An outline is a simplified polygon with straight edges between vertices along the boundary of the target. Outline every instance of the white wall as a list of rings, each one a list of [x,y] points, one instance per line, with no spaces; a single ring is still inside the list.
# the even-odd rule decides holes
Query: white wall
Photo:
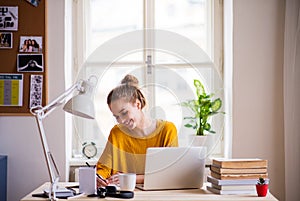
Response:
[[[233,26],[233,109],[233,157],[258,157],[268,159],[269,163],[270,191],[280,200],[284,200],[284,129],[283,125],[284,121],[283,116],[283,54],[285,1],[279,0],[234,0],[233,17],[234,21]]]
[[[46,167],[46,163],[43,155],[41,143],[38,132],[37,125],[33,117],[0,117],[0,154],[8,155],[8,184],[7,201],[17,201],[24,196],[43,183],[50,180]],[[60,0],[47,0],[48,8],[48,26],[47,31],[48,39],[47,44],[48,50],[47,54],[48,58],[46,67],[48,71],[48,91],[49,96],[48,100],[52,100],[64,91],[64,1]],[[59,168],[63,182],[66,174],[65,169],[65,155],[64,116],[63,111],[58,109],[45,119],[44,123],[49,145]]]
[[[234,0],[233,18],[234,16],[233,73],[233,157],[261,157],[269,160],[269,172],[271,180],[271,192],[280,200],[284,200],[284,163],[283,132],[283,80],[282,75],[283,57],[284,1],[280,0]],[[36,123],[33,117],[0,117],[0,154],[8,154],[8,201],[16,201],[43,183],[49,181]],[[49,100],[53,99],[64,91],[64,0],[48,0],[48,56]],[[66,175],[65,166],[65,155],[64,114],[62,110],[56,110],[44,121],[49,145],[57,162],[63,181]]]

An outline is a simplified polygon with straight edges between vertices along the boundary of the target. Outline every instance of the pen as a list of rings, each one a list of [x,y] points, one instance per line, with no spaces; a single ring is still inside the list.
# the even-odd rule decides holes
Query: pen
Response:
[[[97,173],[96,172],[96,176],[104,182],[107,183],[107,182],[102,176]],[[91,167],[89,163],[87,161],[86,164],[88,167]],[[94,167],[95,169],[95,166]]]

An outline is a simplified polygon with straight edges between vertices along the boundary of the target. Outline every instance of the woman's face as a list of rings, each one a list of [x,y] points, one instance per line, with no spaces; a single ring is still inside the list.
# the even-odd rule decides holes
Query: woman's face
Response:
[[[116,119],[118,123],[123,125],[127,127],[128,129],[133,130],[137,125],[141,117],[141,105],[139,101],[135,101],[134,103],[130,102],[129,102],[123,98],[121,98],[121,99],[113,101],[109,106],[112,113]]]

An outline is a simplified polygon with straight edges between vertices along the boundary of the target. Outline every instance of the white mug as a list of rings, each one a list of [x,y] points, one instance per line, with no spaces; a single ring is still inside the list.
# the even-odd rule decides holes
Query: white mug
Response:
[[[131,191],[133,191],[135,189],[136,183],[136,174],[134,173],[120,173],[118,177],[119,177],[119,184],[120,190]]]

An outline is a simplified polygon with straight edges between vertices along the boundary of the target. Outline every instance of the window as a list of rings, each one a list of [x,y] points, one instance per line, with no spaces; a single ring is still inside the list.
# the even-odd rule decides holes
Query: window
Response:
[[[87,79],[89,75],[95,75],[99,78],[95,92],[96,120],[92,122],[88,120],[72,117],[72,143],[73,157],[80,155],[83,142],[94,142],[97,146],[99,155],[104,147],[111,128],[116,122],[106,104],[106,98],[110,90],[117,86],[125,75],[129,73],[138,77],[142,89],[147,98],[148,104],[145,112],[153,117],[164,119],[174,122],[178,130],[180,146],[187,146],[187,134],[192,134],[193,130],[185,128],[183,118],[190,112],[180,106],[180,102],[195,98],[193,79],[200,79],[209,93],[216,92],[218,97],[222,97],[223,80],[222,69],[223,65],[222,14],[222,1],[216,0],[149,0],[145,1],[137,0],[86,0],[82,1],[73,1],[73,54],[74,62],[72,70],[74,77],[74,81],[80,77]],[[217,132],[218,143],[213,150],[214,155],[223,156],[223,118],[216,118],[213,123],[214,128]]]

